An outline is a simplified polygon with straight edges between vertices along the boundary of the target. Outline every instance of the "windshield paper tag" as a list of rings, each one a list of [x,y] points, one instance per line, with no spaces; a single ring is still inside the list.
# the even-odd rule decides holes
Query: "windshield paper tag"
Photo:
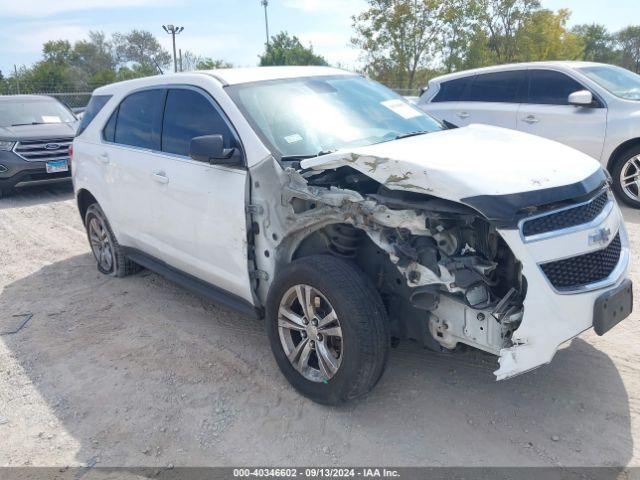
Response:
[[[303,140],[302,136],[298,134],[294,134],[283,137],[288,144],[295,143]]]
[[[45,123],[61,123],[61,120],[59,116],[49,116],[43,115],[42,118],[42,122]]]
[[[422,115],[422,112],[416,109],[403,101],[399,99],[391,99],[393,100],[382,101],[381,104],[398,115],[406,119],[414,118]]]

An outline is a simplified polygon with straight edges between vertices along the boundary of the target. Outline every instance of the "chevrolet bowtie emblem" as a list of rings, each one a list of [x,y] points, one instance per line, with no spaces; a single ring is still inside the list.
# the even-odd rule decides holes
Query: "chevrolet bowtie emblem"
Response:
[[[600,228],[593,233],[589,235],[588,239],[589,245],[604,245],[608,244],[611,234],[610,228]]]

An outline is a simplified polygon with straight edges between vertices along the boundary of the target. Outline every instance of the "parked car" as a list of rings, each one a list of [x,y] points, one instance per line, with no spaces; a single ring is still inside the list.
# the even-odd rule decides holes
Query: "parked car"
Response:
[[[613,178],[613,188],[621,200],[631,206],[640,208],[640,76],[620,67],[596,63],[567,61],[563,62],[539,62],[504,65],[460,72],[439,77],[430,81],[419,102],[419,107],[439,119],[461,126],[480,123],[515,129],[561,142],[590,155],[608,169]]]
[[[367,393],[382,375],[392,339],[413,339],[436,351],[452,351],[462,343],[499,356],[498,380],[512,377],[551,361],[559,345],[592,327],[601,335],[631,313],[633,292],[627,276],[629,245],[622,218],[601,165],[587,155],[555,142],[511,130],[487,126],[448,129],[387,88],[361,76],[326,67],[263,67],[165,75],[114,84],[96,89],[73,147],[73,180],[78,206],[100,272],[121,278],[144,266],[215,300],[263,320],[278,368],[297,390],[316,401],[333,405]]]
[[[77,125],[77,119],[67,107],[52,97],[35,95],[10,95],[0,97],[0,197],[13,188],[39,184],[66,181],[70,181],[69,151]]]

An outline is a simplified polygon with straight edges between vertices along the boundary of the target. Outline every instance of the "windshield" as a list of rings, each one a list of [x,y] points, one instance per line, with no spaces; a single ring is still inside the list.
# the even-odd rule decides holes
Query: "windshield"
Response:
[[[403,135],[442,130],[442,126],[435,120],[384,86],[361,77],[347,76],[312,77],[253,83],[237,85],[229,88],[229,93],[257,132],[281,157],[298,157],[313,156],[343,148],[361,146],[392,140]]]
[[[26,100],[17,99],[15,100],[0,100],[0,127],[52,123],[69,123],[77,120],[67,108],[57,101],[53,99],[33,100]]]
[[[592,80],[599,84],[599,85],[618,97],[630,100],[640,100],[640,76],[630,71],[623,68],[612,66],[595,66],[580,68],[579,70]]]

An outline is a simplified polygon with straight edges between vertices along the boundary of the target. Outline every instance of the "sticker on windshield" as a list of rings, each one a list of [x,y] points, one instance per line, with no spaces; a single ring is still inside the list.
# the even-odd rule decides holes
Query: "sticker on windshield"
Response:
[[[43,115],[42,118],[42,122],[45,123],[61,123],[61,120],[59,116],[49,116]]]
[[[399,99],[394,99],[381,102],[381,104],[392,111],[396,114],[406,119],[411,119],[422,115],[422,111],[418,110],[410,105]]]
[[[302,136],[296,133],[296,134],[289,135],[284,137],[285,141],[290,144],[302,141],[303,140]]]

